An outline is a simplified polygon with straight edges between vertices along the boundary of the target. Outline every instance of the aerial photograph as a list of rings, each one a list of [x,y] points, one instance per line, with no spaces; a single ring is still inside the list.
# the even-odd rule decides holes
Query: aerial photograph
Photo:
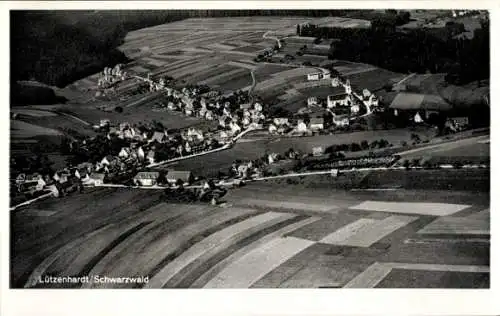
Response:
[[[10,10],[10,203],[10,289],[304,288],[323,289],[360,288],[490,288],[490,19],[488,10],[455,9],[451,10],[351,9],[323,10],[194,10]]]

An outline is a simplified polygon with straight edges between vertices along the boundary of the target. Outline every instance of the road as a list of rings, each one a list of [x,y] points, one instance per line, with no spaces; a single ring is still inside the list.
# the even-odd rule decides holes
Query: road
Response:
[[[86,193],[37,202],[12,214],[11,285],[15,287],[70,288],[80,287],[101,288],[161,287],[172,288],[237,288],[400,287],[441,287],[480,288],[489,287],[489,193],[429,190],[365,191],[334,191],[327,189],[261,184],[230,191],[222,207],[203,204],[173,204],[164,202],[159,191],[118,188],[89,188]],[[63,276],[98,275],[112,277],[149,276],[149,283],[136,284],[110,283],[42,284],[39,277],[44,275]]]

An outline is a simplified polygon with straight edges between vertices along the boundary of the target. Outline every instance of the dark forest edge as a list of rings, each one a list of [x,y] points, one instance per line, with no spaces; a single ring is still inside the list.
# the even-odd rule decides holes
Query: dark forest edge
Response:
[[[489,23],[484,23],[481,29],[477,30],[473,40],[440,39],[426,30],[419,29],[405,34],[395,31],[395,27],[410,19],[408,12],[361,10],[171,10],[167,11],[149,10],[122,10],[115,11],[11,11],[11,79],[14,83],[19,80],[36,80],[46,84],[61,87],[100,71],[103,67],[128,62],[127,57],[116,48],[122,44],[127,33],[133,30],[190,18],[256,16],[295,16],[314,17],[337,16],[366,19],[372,21],[372,29],[358,29],[311,28],[301,30],[301,35],[310,35],[326,38],[332,37],[346,39],[335,45],[334,58],[364,62],[399,72],[449,72],[452,79],[460,83],[489,77]],[[358,50],[358,54],[351,53]]]

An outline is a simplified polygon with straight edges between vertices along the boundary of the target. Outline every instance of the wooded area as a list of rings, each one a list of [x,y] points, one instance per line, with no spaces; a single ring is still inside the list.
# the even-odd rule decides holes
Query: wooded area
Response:
[[[382,68],[401,73],[448,73],[447,82],[455,84],[463,84],[478,80],[489,78],[490,59],[489,52],[489,20],[481,20],[481,28],[474,30],[474,37],[470,39],[454,37],[465,30],[463,24],[451,22],[441,29],[434,29],[420,28],[402,31],[396,27],[410,17],[400,18],[398,14],[387,18],[379,18],[372,21],[372,27],[367,29],[353,28],[318,27],[314,25],[297,26],[298,35],[326,39],[336,39],[340,40],[331,44],[329,58],[359,62],[375,65]]]

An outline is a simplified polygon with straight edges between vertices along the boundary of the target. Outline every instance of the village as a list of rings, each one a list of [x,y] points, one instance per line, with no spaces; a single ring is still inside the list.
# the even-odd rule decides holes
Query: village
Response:
[[[119,64],[114,67],[106,67],[98,78],[95,98],[117,97],[116,86],[125,81],[135,80],[145,94],[161,93],[154,111],[173,111],[189,117],[195,117],[214,123],[212,128],[201,128],[191,127],[183,130],[169,129],[159,124],[130,124],[126,122],[112,122],[104,117],[92,127],[99,135],[87,139],[70,141],[64,150],[74,157],[73,164],[52,174],[19,174],[16,180],[17,191],[29,197],[45,196],[49,193],[58,196],[85,186],[126,185],[138,187],[175,188],[185,185],[201,185],[202,178],[193,176],[191,170],[154,170],[155,167],[230,148],[245,134],[260,131],[279,137],[298,137],[318,135],[333,135],[365,117],[388,110],[394,110],[393,116],[398,116],[399,104],[408,104],[404,99],[410,95],[403,90],[389,106],[380,104],[378,97],[367,89],[358,94],[353,89],[349,80],[327,69],[307,74],[305,80],[310,84],[323,86],[328,83],[333,90],[343,89],[342,93],[331,94],[324,98],[309,96],[305,105],[292,115],[277,117],[270,117],[270,107],[258,101],[251,91],[244,93],[239,91],[224,95],[205,86],[191,86],[175,89],[172,85],[174,78],[162,78],[152,81],[150,73],[145,78],[122,69],[123,65]],[[278,173],[268,172],[282,160],[303,160],[311,155],[320,156],[325,153],[325,148],[319,147],[308,153],[300,153],[292,148],[285,153],[268,153],[261,159],[245,162],[233,162],[230,173],[215,181],[222,184],[230,178],[253,179]],[[411,124],[422,124],[429,111],[412,110],[410,118]],[[452,119],[447,121],[448,131],[457,132],[467,127],[467,123]],[[267,57],[277,53],[283,47],[279,39],[273,50],[266,50]],[[394,84],[396,90],[401,92],[401,85],[416,75],[412,74]],[[334,151],[335,156],[343,157],[342,151]],[[291,166],[288,173],[298,169]],[[403,108],[403,113],[409,115],[407,109]],[[279,173],[287,172],[279,167]]]
[[[386,10],[244,10],[82,11],[83,17],[67,12],[19,12],[10,14],[15,25],[12,79],[10,165],[11,288],[397,288],[486,288],[490,286],[490,92],[486,52],[489,48],[489,12],[470,10]],[[144,283],[49,283],[43,276],[57,277],[127,276],[149,278]]]

